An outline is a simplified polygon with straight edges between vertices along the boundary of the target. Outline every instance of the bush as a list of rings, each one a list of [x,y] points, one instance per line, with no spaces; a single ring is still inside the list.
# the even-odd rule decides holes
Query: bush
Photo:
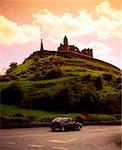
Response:
[[[55,97],[54,97],[52,102],[54,103],[52,103],[53,107],[52,106],[53,110],[63,112],[71,112],[74,108],[74,106],[75,102],[74,104],[75,99],[74,94],[70,87],[67,86],[61,89],[61,90],[56,93]]]
[[[117,85],[117,89],[121,90],[122,88],[122,83],[120,83]]]
[[[28,79],[34,81],[35,81],[43,79],[43,77],[41,73],[42,72],[36,72],[33,76]]]
[[[53,79],[58,78],[63,76],[63,73],[60,69],[56,68],[54,69],[50,69],[45,75],[45,79]]]
[[[17,113],[12,116],[15,117],[24,117],[26,115],[21,112],[17,112]]]
[[[104,73],[103,76],[104,81],[105,80],[109,80],[107,81],[112,80],[113,76],[114,75],[110,74]]]
[[[8,74],[12,72],[17,66],[17,63],[16,62],[12,62],[9,66],[9,69],[7,69],[6,74]]]
[[[1,94],[1,103],[4,104],[12,104],[10,105],[14,104],[18,104],[19,102],[23,97],[23,92],[21,88],[15,83],[12,83],[11,85],[2,90],[0,94]]]
[[[103,88],[103,81],[101,77],[102,76],[98,76],[96,79],[94,85],[95,83],[95,87],[99,90],[102,90]]]
[[[5,82],[10,80],[9,76],[3,75],[1,77],[0,75],[0,80],[1,82]]]
[[[121,112],[121,94],[119,95],[120,94],[116,95],[108,95],[104,97],[104,109],[106,113],[111,114],[115,113],[116,114],[120,114]]]
[[[122,78],[120,77],[119,76],[116,80],[117,85],[118,84],[122,83]]]
[[[94,86],[89,84],[89,87],[88,87],[82,91],[82,94],[80,100],[77,104],[77,109],[79,112],[94,113],[101,113],[103,110],[103,106],[102,102],[103,104],[102,99],[101,92],[97,91],[96,90]]]
[[[11,117],[11,121],[15,123],[26,123],[30,122],[29,118],[25,116],[18,116],[19,112],[16,116],[16,114]]]
[[[87,74],[89,75],[85,75],[84,78],[85,81],[91,81],[91,76],[92,78],[91,74]]]

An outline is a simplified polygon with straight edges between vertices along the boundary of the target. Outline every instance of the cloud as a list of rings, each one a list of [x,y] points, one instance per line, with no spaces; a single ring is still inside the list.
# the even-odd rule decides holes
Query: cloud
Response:
[[[51,34],[54,37],[60,37],[64,36],[64,33],[71,37],[77,36],[83,34],[81,35],[91,34],[93,32],[92,29],[93,22],[91,17],[87,12],[86,10],[80,11],[79,10],[79,15],[76,17],[75,17],[71,14],[70,13],[66,13],[62,15],[56,15],[52,13],[52,12],[47,9],[43,9],[38,12],[34,14],[33,13],[34,23],[35,24],[39,26],[40,26],[43,31],[49,33],[47,34]]]
[[[107,1],[102,2],[99,6],[98,4],[96,7],[96,11],[97,15],[99,18],[96,22],[97,26],[101,28],[99,29],[103,29],[100,31],[107,36],[109,36],[109,35],[112,36],[119,38],[122,37],[122,10],[116,10],[112,9],[109,2]],[[108,35],[106,35],[105,32],[108,34]]]
[[[0,68],[0,75],[4,75],[6,72],[6,68]]]
[[[91,41],[87,46],[88,48],[92,48],[94,51],[94,58],[100,59],[107,62],[114,63],[118,63],[116,61],[118,60],[113,56],[111,54],[112,49],[107,45],[101,42],[95,41]]]
[[[109,2],[107,1],[105,1],[96,6],[96,12],[98,16],[106,16],[111,18],[112,19],[118,20],[118,22],[121,18],[122,20],[122,10],[115,10],[112,8],[111,7]]]
[[[40,31],[39,27],[33,25],[29,25],[23,24],[19,25],[13,21],[9,20],[3,16],[0,16],[0,44],[19,44],[26,43],[32,41],[34,41],[40,38]]]
[[[65,34],[64,33],[68,36],[73,37],[81,35],[95,35],[100,39],[105,39],[109,37],[114,37],[118,38],[122,37],[122,11],[112,9],[108,1],[104,1],[97,5],[95,9],[96,9],[97,18],[95,19],[94,20],[92,14],[89,13],[88,10],[82,10],[78,11],[78,15],[76,16],[74,16],[70,13],[66,13],[62,15],[57,15],[53,13],[47,9],[41,9],[40,11],[33,14],[34,24],[38,25],[44,33],[46,36],[47,34],[47,33],[53,36],[54,38],[61,37]]]
[[[41,9],[41,10],[37,12],[32,14],[33,18],[33,22],[32,25],[26,24],[18,24],[15,22],[10,20],[3,16],[0,16],[0,44],[20,44],[27,43],[29,42],[38,40],[42,34],[43,34],[45,38],[59,39],[63,37],[65,33],[68,37],[74,37],[88,35],[94,35],[98,37],[100,39],[105,39],[109,37],[121,38],[122,36],[122,11],[111,8],[110,4],[108,1],[104,1],[95,7],[97,18],[93,20],[93,17],[88,10],[79,10],[77,16],[75,16],[70,13],[65,13],[62,15],[57,15],[53,13],[47,9]]]

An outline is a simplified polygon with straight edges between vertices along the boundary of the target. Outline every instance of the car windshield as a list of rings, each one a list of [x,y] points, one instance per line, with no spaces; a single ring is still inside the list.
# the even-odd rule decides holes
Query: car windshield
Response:
[[[66,122],[71,121],[71,118],[62,118],[58,117],[60,118],[56,118],[52,121],[55,122]]]

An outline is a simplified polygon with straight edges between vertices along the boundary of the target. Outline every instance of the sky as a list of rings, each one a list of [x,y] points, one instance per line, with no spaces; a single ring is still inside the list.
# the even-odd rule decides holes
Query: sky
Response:
[[[26,58],[35,51],[40,50],[40,44],[41,38],[43,38],[44,50],[56,50],[62,41],[65,35],[67,35],[70,44],[77,46],[81,50],[85,48],[93,48],[93,52],[94,58],[100,59],[104,61],[108,62],[122,69],[121,62],[121,56],[122,24],[122,4],[121,0],[1,0],[0,3],[0,74],[4,74],[10,63],[15,62],[19,64],[23,62],[25,58]]]

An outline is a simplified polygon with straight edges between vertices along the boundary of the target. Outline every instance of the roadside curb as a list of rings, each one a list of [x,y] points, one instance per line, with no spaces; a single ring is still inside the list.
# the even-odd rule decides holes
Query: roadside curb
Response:
[[[0,128],[2,129],[6,129],[9,128],[7,129],[12,128],[25,128],[40,127],[50,127],[51,126],[51,122],[43,122],[41,123],[0,123]],[[85,121],[84,120],[83,125],[87,126],[85,125],[122,125],[122,122],[120,121],[98,121],[100,122],[96,121]]]

